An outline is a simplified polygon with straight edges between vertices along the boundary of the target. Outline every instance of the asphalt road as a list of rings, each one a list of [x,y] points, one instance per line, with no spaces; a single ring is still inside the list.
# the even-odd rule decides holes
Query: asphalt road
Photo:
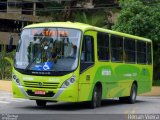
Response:
[[[79,119],[85,117],[85,115],[90,116],[92,120],[97,119],[96,117],[101,118],[105,118],[105,120],[107,120],[108,117],[109,119],[109,116],[106,118],[105,115],[112,115],[112,118],[114,113],[115,114],[121,114],[125,115],[132,114],[130,115],[137,114],[160,114],[160,97],[150,97],[138,96],[137,98],[137,102],[134,104],[130,104],[120,103],[117,98],[113,99],[110,99],[102,101],[102,106],[98,108],[94,109],[90,109],[88,108],[86,103],[48,103],[46,107],[42,108],[41,107],[37,107],[35,101],[26,100],[22,99],[18,99],[12,98],[12,94],[7,92],[1,91],[0,92],[0,114],[20,114],[24,114],[28,117],[32,117],[29,114],[35,115],[33,117],[37,118],[37,113],[38,115],[38,119],[41,118],[48,120],[45,117],[49,118],[50,115],[55,115],[54,118],[59,119],[59,117],[65,118],[67,120],[73,120],[70,118],[74,118],[75,115],[75,119],[79,118]],[[72,115],[72,117],[66,118],[66,115]],[[118,116],[114,115],[114,117],[121,117],[119,116]],[[21,116],[21,117],[25,117],[25,116]],[[48,114],[47,115],[47,116],[44,115]],[[160,120],[160,115],[159,118]]]

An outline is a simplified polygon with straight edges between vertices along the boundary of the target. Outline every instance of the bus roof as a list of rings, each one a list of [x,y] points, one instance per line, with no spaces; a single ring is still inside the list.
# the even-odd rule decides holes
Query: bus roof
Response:
[[[24,29],[26,28],[30,28],[45,27],[59,27],[70,28],[79,29],[83,31],[83,32],[87,30],[92,30],[101,32],[105,32],[111,34],[117,35],[130,38],[139,40],[143,40],[146,41],[151,42],[151,40],[146,38],[141,37],[133,35],[120,32],[107,29],[97,27],[82,23],[76,22],[71,22],[67,21],[69,22],[50,22],[42,23],[32,24],[25,27]]]

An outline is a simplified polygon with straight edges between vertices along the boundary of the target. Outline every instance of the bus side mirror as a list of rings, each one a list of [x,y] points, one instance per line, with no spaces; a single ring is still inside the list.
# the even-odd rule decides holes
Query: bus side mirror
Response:
[[[12,34],[9,38],[9,44],[8,48],[11,52],[13,49],[13,39]]]

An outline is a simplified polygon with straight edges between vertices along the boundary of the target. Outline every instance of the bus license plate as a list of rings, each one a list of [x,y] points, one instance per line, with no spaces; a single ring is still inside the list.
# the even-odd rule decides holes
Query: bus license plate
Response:
[[[40,90],[38,90],[33,93],[36,95],[45,95],[46,93],[47,92]]]

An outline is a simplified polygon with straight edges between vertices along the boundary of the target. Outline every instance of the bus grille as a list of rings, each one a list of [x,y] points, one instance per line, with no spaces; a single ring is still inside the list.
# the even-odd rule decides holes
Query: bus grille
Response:
[[[47,82],[38,82],[26,81],[22,81],[24,82],[24,86],[27,87],[37,88],[41,88],[54,89],[58,88],[59,83]]]

